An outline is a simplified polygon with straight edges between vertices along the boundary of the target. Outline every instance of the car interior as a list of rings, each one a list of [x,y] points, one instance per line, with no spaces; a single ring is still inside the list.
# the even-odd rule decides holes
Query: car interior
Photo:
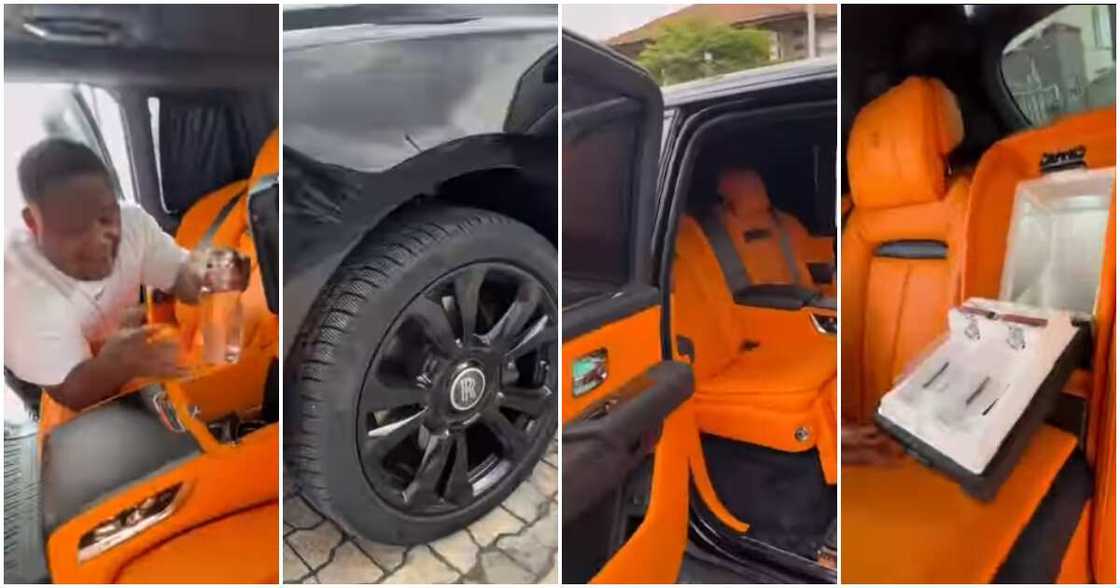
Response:
[[[190,375],[174,380],[131,382],[116,396],[76,414],[44,395],[37,407],[35,393],[22,395],[30,411],[38,414],[37,427],[5,428],[5,577],[12,582],[276,582],[278,553],[278,280],[278,10],[276,6],[67,6],[5,6],[6,121],[25,117],[38,137],[63,136],[91,146],[107,163],[122,202],[142,206],[183,248],[229,247],[248,257],[251,268],[248,288],[237,296],[243,317],[240,354],[234,360],[212,365],[201,358],[207,301],[195,308],[159,291],[137,292],[137,301],[147,304],[147,323],[171,325],[178,334]],[[7,211],[21,207],[18,190],[8,190]],[[44,104],[12,100],[13,95],[49,97]],[[28,388],[8,372],[9,391]]]
[[[1020,183],[1053,174],[1056,159],[1067,169],[1106,169],[1115,167],[1115,6],[845,6],[842,72],[842,186],[852,210],[845,212],[842,233],[841,418],[846,422],[870,425],[879,400],[893,382],[945,332],[947,311],[972,297],[999,298],[1016,190]],[[1051,413],[1026,442],[1022,453],[992,499],[980,500],[913,456],[891,465],[844,465],[841,502],[844,580],[863,583],[1115,582],[1115,414],[1114,365],[1115,187],[1113,183],[1096,304],[1085,320],[1094,340],[1081,351]],[[1054,83],[1054,63],[1079,83],[1075,89]]]
[[[698,500],[693,505],[693,541],[749,570],[761,561],[805,580],[827,580],[835,570],[836,433],[835,429],[836,361],[834,278],[835,258],[835,101],[786,105],[772,110],[730,112],[693,138],[691,174],[676,193],[683,209],[672,255],[672,325],[678,359],[691,364],[695,381],[692,405],[701,443],[689,462]],[[695,555],[685,559],[682,575],[704,577]]]
[[[565,31],[564,46],[564,326],[563,383],[564,582],[576,583],[834,582],[836,578],[836,518],[835,165],[836,135],[835,67],[828,64],[782,65],[769,72],[785,83],[751,85],[751,80],[774,78],[749,72],[724,94],[691,99],[657,87],[638,66]],[[635,169],[634,178],[617,170]]]

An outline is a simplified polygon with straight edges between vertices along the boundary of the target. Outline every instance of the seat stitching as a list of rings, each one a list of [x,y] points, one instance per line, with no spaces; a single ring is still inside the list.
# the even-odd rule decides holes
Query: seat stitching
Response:
[[[894,339],[890,348],[890,356],[888,366],[889,374],[892,380],[894,376],[894,367],[898,352],[899,334],[901,331],[901,322],[908,288],[913,269],[913,264],[906,263],[905,266],[905,272],[902,287],[900,291],[900,296],[895,324]]]

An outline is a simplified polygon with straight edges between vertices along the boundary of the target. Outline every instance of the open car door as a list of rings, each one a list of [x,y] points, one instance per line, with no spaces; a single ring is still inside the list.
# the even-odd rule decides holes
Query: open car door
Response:
[[[565,31],[563,37],[563,305],[562,399],[564,583],[673,583],[677,578],[687,538],[689,486],[688,454],[698,439],[688,399],[692,392],[692,371],[687,364],[672,361],[665,333],[664,300],[652,259],[652,222],[656,201],[658,163],[663,115],[661,91],[645,72],[616,53]]]

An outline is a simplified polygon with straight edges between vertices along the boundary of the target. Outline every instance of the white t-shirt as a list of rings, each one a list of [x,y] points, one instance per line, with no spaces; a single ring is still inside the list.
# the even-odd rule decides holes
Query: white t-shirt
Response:
[[[62,383],[73,368],[92,356],[90,344],[99,344],[116,330],[125,311],[139,302],[141,285],[169,291],[173,288],[178,272],[188,255],[146,212],[137,206],[125,205],[121,207],[121,239],[113,269],[108,277],[99,281],[79,281],[58,270],[39,250],[30,232],[25,229],[12,232],[5,249],[4,287],[5,291],[5,366],[21,379],[41,386],[54,386]]]

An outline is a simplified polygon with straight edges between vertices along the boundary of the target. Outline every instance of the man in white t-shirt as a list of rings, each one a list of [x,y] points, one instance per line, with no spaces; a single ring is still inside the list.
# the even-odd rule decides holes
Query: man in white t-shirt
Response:
[[[115,394],[122,385],[136,377],[171,377],[180,374],[176,341],[151,341],[155,326],[133,326],[128,316],[138,305],[142,285],[161,289],[188,303],[197,302],[203,274],[197,263],[188,263],[189,255],[140,207],[119,205],[105,165],[91,149],[72,141],[52,137],[35,145],[25,153],[18,164],[18,179],[27,205],[22,214],[27,228],[11,235],[5,249],[5,368],[19,380],[42,387],[56,402],[72,410],[80,410]]]

